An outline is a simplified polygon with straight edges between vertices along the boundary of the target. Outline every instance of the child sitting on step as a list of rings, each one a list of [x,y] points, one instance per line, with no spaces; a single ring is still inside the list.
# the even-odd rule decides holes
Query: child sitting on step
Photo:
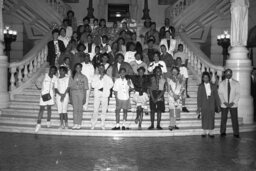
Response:
[[[37,123],[35,131],[37,133],[41,127],[41,121],[45,107],[47,107],[47,114],[48,112],[47,119],[47,125],[48,129],[50,127],[51,113],[51,106],[53,106],[55,104],[54,99],[54,86],[56,83],[57,77],[55,76],[57,71],[57,70],[56,66],[51,66],[49,70],[49,73],[46,73],[43,77],[43,75],[37,79],[36,84],[37,88],[40,89],[39,87],[41,86],[40,104],[40,108],[39,110]]]
[[[69,93],[68,95],[69,89],[69,78],[70,78],[67,74],[68,70],[67,67],[63,66],[60,66],[59,69],[59,79],[58,77],[55,85],[56,99],[56,101],[57,107],[60,118],[60,129],[67,129],[68,127],[68,118],[67,111],[69,99]],[[65,122],[65,123],[63,122],[64,120]]]

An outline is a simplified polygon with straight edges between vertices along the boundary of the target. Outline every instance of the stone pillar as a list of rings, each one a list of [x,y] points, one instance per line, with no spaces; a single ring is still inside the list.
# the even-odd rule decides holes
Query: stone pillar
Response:
[[[6,55],[5,56],[3,49],[4,51],[3,40],[4,42],[3,27],[3,18],[2,14],[3,4],[3,0],[0,0],[0,109],[8,107],[9,103],[8,83],[8,68],[9,64],[8,63],[8,59]]]
[[[232,0],[231,9],[231,45],[232,47],[230,51],[230,58],[226,62],[226,68],[229,68],[233,70],[233,78],[239,81],[240,85],[240,97],[238,107],[238,116],[243,118],[243,123],[248,124],[253,123],[254,110],[253,109],[253,100],[251,96],[251,76],[252,66],[251,61],[248,57],[248,51],[246,47],[247,37],[248,28],[248,14],[249,0]]]

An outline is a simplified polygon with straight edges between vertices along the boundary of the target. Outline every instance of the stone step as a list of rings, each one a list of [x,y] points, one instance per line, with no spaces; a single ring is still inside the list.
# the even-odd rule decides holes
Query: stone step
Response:
[[[40,110],[34,109],[23,109],[19,108],[15,109],[9,108],[7,109],[3,109],[2,111],[2,115],[13,116],[25,116],[23,117],[37,116],[39,111]],[[194,110],[194,112],[188,112],[190,113],[182,112],[181,113],[181,118],[197,118],[197,114]],[[90,111],[83,111],[83,117],[87,117],[90,118],[92,114],[92,112]],[[108,117],[114,117],[115,119],[115,114],[114,110],[113,112],[108,111],[107,116]],[[53,109],[52,110],[52,116],[54,116],[58,117],[59,115],[57,110]],[[167,117],[165,118],[169,118],[169,112],[165,112],[163,113],[162,114],[162,118]],[[128,112],[128,116],[133,115],[135,115],[135,112],[137,111],[132,110]],[[68,114],[70,117],[73,116],[73,112],[72,110],[68,110]],[[218,114],[216,114],[215,117],[220,117],[220,115]],[[45,111],[44,114],[45,117],[47,112],[47,111]],[[144,114],[144,118],[147,117],[147,115]],[[101,109],[100,112],[98,113],[101,113]],[[121,114],[122,116],[122,111]],[[149,114],[148,116],[149,117]]]
[[[11,101],[11,103],[29,103],[34,105],[38,105],[40,100],[39,96],[37,97],[25,97],[22,95],[18,96],[16,96],[14,100]],[[195,98],[188,98],[185,100],[185,104],[188,105],[197,105],[197,99]],[[110,107],[112,105],[116,105],[116,100],[115,98],[111,98],[109,99],[109,103]],[[89,99],[89,105],[93,105],[94,103],[94,99],[95,98],[91,97]],[[165,98],[165,105],[168,105],[169,104],[168,99],[169,98]],[[135,104],[131,98],[131,104]],[[147,103],[149,106],[149,101]]]
[[[105,130],[97,129],[93,130],[87,129],[76,130],[68,129],[66,130],[54,128],[46,128],[42,127],[38,133],[38,134],[53,135],[77,136],[99,136],[110,137],[114,139],[112,140],[121,140],[123,136],[124,137],[157,137],[178,136],[199,135],[203,134],[202,133],[202,129],[200,128],[195,128],[181,129],[173,131],[170,131],[165,128],[164,130],[147,130],[144,128],[141,130],[134,129],[130,130],[120,130],[116,131],[110,130]],[[5,125],[0,125],[0,132],[26,133],[35,134],[34,129],[35,131],[35,126],[28,126],[12,124],[3,124]],[[255,131],[256,129],[256,125],[241,125],[239,131],[242,132],[246,132]],[[234,132],[233,131],[231,126],[227,126],[227,131],[226,129],[227,134],[231,134]],[[219,134],[219,127],[216,127],[215,132],[215,134]]]
[[[39,111],[39,103],[36,103],[32,102],[34,103],[18,102],[11,102],[9,106],[9,108],[13,108],[14,109],[18,108],[29,109],[38,109]],[[186,106],[189,111],[195,111],[197,110],[197,106],[194,104],[191,105],[190,104],[186,105]],[[116,107],[114,104],[110,104],[108,108],[109,113],[110,112],[114,112]],[[92,104],[90,105],[88,105],[88,109],[86,110],[93,112],[94,109]],[[68,110],[72,110],[73,109],[72,105],[69,104],[68,106]],[[133,104],[131,105],[132,109],[135,109],[136,108],[135,104]],[[53,108],[51,109],[57,109],[56,105],[55,105],[51,107]],[[166,110],[168,110],[168,106],[166,106]]]
[[[34,126],[36,125],[36,121],[37,121],[36,117],[34,118],[18,118],[1,116],[0,120],[0,124],[10,124]],[[201,120],[193,119],[189,119],[191,120],[181,120],[176,123],[180,128],[184,128],[189,127],[189,128],[194,127],[201,127]],[[106,129],[110,129],[115,126],[116,122],[115,120],[106,120],[105,125]],[[134,123],[134,120],[129,120],[126,122],[126,126],[133,129],[138,127],[138,125]],[[82,127],[89,129],[91,126],[91,121],[89,120],[83,119],[82,122]],[[54,117],[51,121],[51,124],[52,126],[57,128],[58,127],[60,123],[59,119],[54,119]],[[161,126],[165,128],[168,128],[169,124],[169,120],[162,120],[161,122]],[[142,127],[145,128],[149,127],[151,123],[149,120],[144,120],[142,124]],[[215,123],[216,127],[219,127],[220,125],[220,119],[215,119]],[[68,121],[69,126],[71,126],[73,125],[73,121],[74,120],[70,119]],[[46,121],[44,118],[42,121],[42,126],[45,127],[46,125]],[[96,125],[96,127],[101,127],[100,119],[99,119]],[[239,124],[242,124],[242,118],[239,118]],[[231,121],[229,120],[228,119],[227,125],[231,125]],[[122,123],[122,121],[119,122]],[[155,123],[156,125],[156,120]]]
[[[3,111],[2,114],[3,117],[22,118],[37,118],[38,114],[38,110],[28,111],[29,110],[18,111],[10,110],[8,111]],[[180,115],[181,120],[197,119],[197,114],[191,113],[181,113],[181,117]],[[106,118],[109,120],[115,120],[116,118],[116,114],[113,112],[109,113],[107,113]],[[91,119],[92,115],[92,113],[86,112],[83,113],[83,118],[86,119]],[[136,118],[136,113],[134,113],[128,112],[128,119],[134,120],[135,116]],[[162,120],[169,120],[169,113],[162,113]],[[59,119],[59,115],[57,111],[52,111],[52,118],[56,118]],[[143,118],[147,120],[150,120],[150,115],[145,115],[145,113],[144,112]],[[73,118],[73,114],[72,112],[68,112],[68,118]],[[216,119],[220,119],[221,115],[217,114],[215,116]],[[47,114],[47,113],[45,110],[43,117],[46,118]],[[120,115],[121,119],[123,117],[123,113],[121,111]],[[100,111],[99,116],[101,113]],[[156,114],[155,117],[156,119]]]

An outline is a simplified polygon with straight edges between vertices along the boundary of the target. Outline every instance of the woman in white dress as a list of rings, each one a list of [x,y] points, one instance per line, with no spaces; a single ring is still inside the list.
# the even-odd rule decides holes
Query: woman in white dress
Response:
[[[41,90],[40,103],[40,108],[39,110],[37,123],[35,131],[37,133],[41,127],[41,121],[45,107],[47,107],[47,125],[48,129],[50,127],[51,113],[51,105],[52,107],[55,103],[54,98],[54,86],[56,83],[57,77],[55,76],[57,71],[57,70],[56,66],[51,66],[49,70],[49,73],[47,73],[44,75],[43,75],[37,79],[36,84],[37,88],[40,89],[39,87],[41,86]]]

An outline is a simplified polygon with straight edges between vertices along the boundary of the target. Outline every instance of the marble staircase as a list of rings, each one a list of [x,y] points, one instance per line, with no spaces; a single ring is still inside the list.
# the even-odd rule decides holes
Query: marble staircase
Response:
[[[170,136],[193,135],[198,135],[202,133],[201,128],[201,120],[197,119],[196,107],[197,88],[198,82],[197,78],[191,72],[188,84],[188,93],[191,97],[186,100],[186,106],[190,112],[188,113],[181,112],[181,119],[176,123],[180,128],[179,130],[171,131],[168,130],[169,121],[169,117],[167,99],[167,95],[165,95],[166,112],[162,114],[162,118],[161,125],[165,130],[146,130],[150,124],[150,115],[144,115],[144,120],[142,124],[143,130],[138,130],[134,120],[136,116],[134,103],[132,103],[132,108],[128,115],[127,127],[129,127],[129,130],[112,131],[111,128],[115,126],[115,99],[111,97],[106,120],[106,130],[101,130],[100,119],[98,122],[95,130],[90,130],[90,121],[93,110],[93,92],[91,92],[88,110],[84,111],[83,115],[82,130],[63,129],[59,129],[59,114],[58,116],[56,105],[52,107],[52,113],[51,128],[46,128],[46,110],[42,122],[42,127],[38,133],[39,134],[69,135],[84,136],[129,136],[127,137],[142,136],[148,137],[157,136]],[[34,133],[39,107],[39,99],[40,91],[32,84],[21,91],[15,94],[10,102],[9,108],[1,110],[0,123],[0,131],[5,132]],[[255,125],[243,125],[243,120],[239,117],[239,122],[241,126],[241,131],[247,131],[255,128]],[[72,106],[69,104],[68,111],[69,125],[70,129],[73,124]],[[220,114],[216,114],[216,133],[219,133],[220,121]],[[232,132],[231,126],[231,122],[229,119],[227,132]],[[122,113],[121,118],[122,120]]]

